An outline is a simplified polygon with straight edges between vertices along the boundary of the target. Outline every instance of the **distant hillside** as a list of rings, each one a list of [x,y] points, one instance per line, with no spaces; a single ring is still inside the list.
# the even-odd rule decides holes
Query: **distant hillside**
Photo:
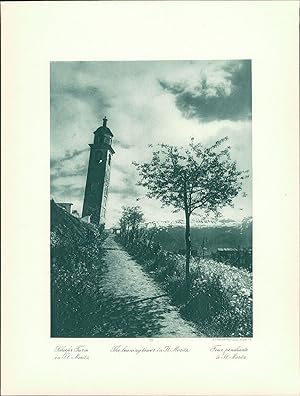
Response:
[[[238,247],[245,248],[252,248],[252,221],[246,221],[239,226],[209,226],[200,228],[192,227],[191,230],[191,234],[192,248],[197,250],[202,248],[203,241],[208,253],[215,251],[218,248],[234,248]],[[176,226],[174,227],[168,227],[161,229],[158,233],[156,238],[164,249],[170,251],[176,251],[185,249],[185,239],[184,241],[185,229],[181,226]]]

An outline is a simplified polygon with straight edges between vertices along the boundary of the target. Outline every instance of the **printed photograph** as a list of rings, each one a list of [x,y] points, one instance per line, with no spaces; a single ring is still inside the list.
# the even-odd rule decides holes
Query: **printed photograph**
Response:
[[[176,60],[170,61],[75,61],[50,63],[50,125],[51,137],[50,180],[51,190],[50,205],[51,219],[50,242],[51,268],[51,337],[142,338],[253,337],[253,326],[252,257],[252,101],[251,60]]]

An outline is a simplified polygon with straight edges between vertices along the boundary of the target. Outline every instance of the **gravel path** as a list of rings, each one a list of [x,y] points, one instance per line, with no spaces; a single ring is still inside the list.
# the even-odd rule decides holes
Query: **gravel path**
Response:
[[[103,300],[107,310],[109,305],[110,314],[107,317],[109,322],[106,327],[102,324],[101,329],[96,327],[93,335],[105,337],[186,337],[197,337],[201,336],[194,326],[182,318],[179,313],[178,308],[172,305],[168,297],[162,297],[150,300],[138,301],[147,298],[161,295],[165,293],[148,274],[143,271],[141,267],[114,239],[114,235],[109,235],[104,244],[105,256],[104,255],[105,268],[101,288],[105,297]]]

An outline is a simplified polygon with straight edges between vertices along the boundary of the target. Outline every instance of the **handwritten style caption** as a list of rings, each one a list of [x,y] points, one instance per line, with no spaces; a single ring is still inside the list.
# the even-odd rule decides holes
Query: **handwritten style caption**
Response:
[[[75,346],[56,346],[54,349],[54,359],[57,360],[89,360],[89,351],[87,346],[85,345],[77,345]]]
[[[248,348],[239,346],[233,347],[225,347],[220,344],[218,345],[214,345],[209,351],[215,355],[215,359],[226,360],[244,360],[247,358]]]
[[[133,353],[137,355],[145,353],[166,353],[170,352],[177,353],[186,353],[190,350],[186,347],[175,346],[175,347],[168,345],[164,346],[147,348],[148,347],[133,347],[118,345],[114,345],[110,350],[110,352],[123,353]]]

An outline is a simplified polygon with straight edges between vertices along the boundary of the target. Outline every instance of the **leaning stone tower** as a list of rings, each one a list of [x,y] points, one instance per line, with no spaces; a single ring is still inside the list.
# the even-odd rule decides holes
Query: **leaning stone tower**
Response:
[[[105,225],[105,220],[106,204],[110,177],[111,157],[115,152],[112,147],[112,141],[113,135],[111,131],[107,126],[107,119],[105,116],[103,120],[103,125],[98,128],[94,133],[94,144],[89,144],[90,148],[90,154],[88,168],[85,191],[82,215],[82,217],[91,215],[91,222],[97,225]]]

